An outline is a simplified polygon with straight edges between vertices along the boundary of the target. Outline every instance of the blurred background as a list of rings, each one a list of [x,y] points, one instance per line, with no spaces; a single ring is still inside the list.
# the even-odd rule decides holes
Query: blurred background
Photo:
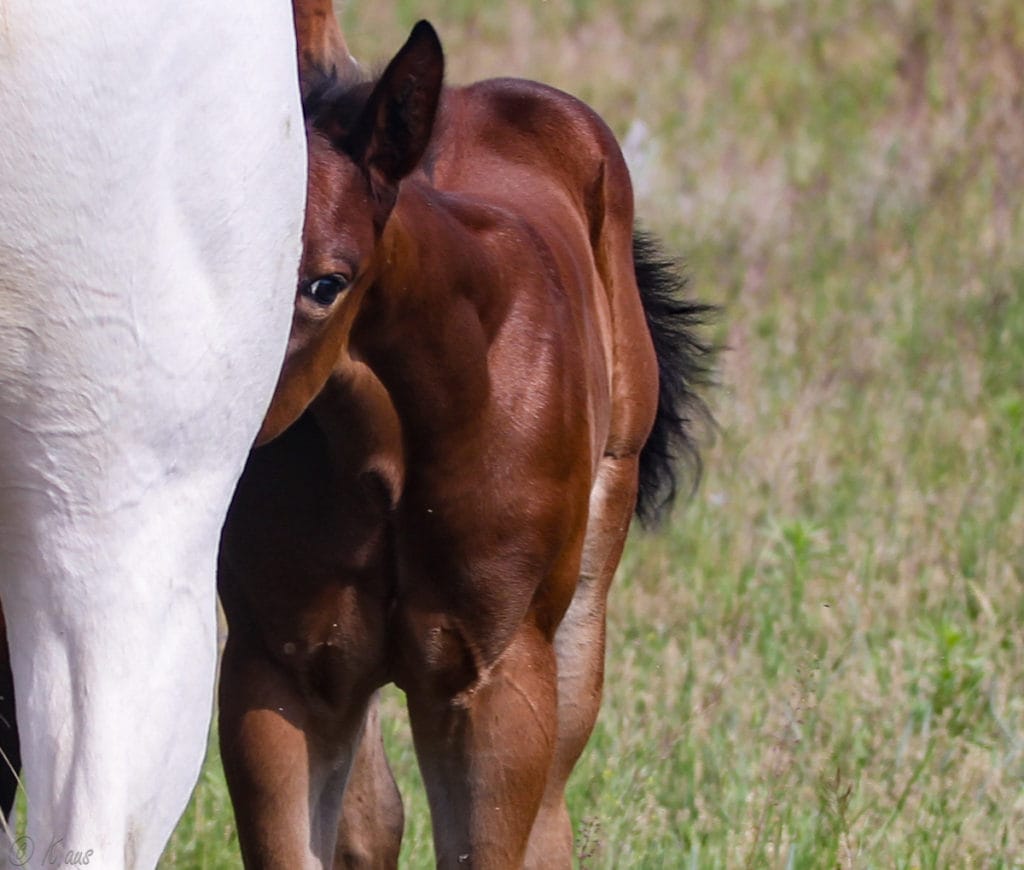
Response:
[[[581,867],[1022,867],[1024,860],[1024,7],[1018,0],[803,0],[571,0],[346,2],[337,7],[352,52],[371,69],[390,59],[417,18],[431,19],[445,43],[451,84],[504,74],[539,79],[578,95],[597,109],[620,137],[634,174],[639,219],[687,263],[694,295],[723,307],[714,336],[725,348],[711,401],[720,429],[707,435],[702,485],[657,535],[634,532],[612,594],[605,704],[597,728],[570,786]],[[162,867],[238,867],[233,824],[215,749]],[[403,867],[433,867],[429,821],[398,692],[386,696],[388,740],[408,809]]]

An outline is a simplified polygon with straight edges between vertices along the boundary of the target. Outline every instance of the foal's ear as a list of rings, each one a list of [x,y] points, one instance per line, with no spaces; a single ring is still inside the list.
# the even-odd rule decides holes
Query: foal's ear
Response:
[[[346,149],[353,159],[367,170],[378,197],[392,205],[397,194],[397,184],[417,166],[429,143],[442,89],[444,66],[443,49],[434,28],[427,21],[420,21],[414,28],[407,42],[389,64],[374,88],[358,121],[347,137]]]

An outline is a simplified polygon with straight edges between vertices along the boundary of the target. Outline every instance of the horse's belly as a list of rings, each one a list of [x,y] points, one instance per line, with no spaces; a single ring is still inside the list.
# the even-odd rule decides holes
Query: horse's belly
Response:
[[[0,533],[4,527],[3,502],[17,501],[20,513],[52,510],[55,497],[66,511],[136,509],[164,479],[192,479],[198,508],[212,522],[223,509],[275,383],[289,327],[304,194],[305,159],[289,8],[277,0],[247,4],[245,13],[205,2],[130,4],[0,0],[0,331]]]

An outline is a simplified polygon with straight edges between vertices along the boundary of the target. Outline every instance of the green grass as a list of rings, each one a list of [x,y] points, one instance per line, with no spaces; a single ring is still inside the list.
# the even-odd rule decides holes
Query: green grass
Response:
[[[569,787],[582,864],[588,868],[765,867],[1024,867],[1024,211],[1024,8],[1017,3],[731,0],[710,4],[680,0],[425,3],[346,2],[342,15],[351,47],[361,59],[385,59],[421,15],[439,26],[454,82],[507,73],[544,79],[590,101],[630,145],[642,220],[687,257],[698,295],[725,306],[718,337],[727,345],[714,404],[720,425],[699,494],[656,536],[633,535],[612,597],[606,698],[597,729]],[[239,862],[215,753],[163,867],[222,868]],[[388,695],[388,739],[409,811],[403,867],[432,867],[429,824],[398,695]]]

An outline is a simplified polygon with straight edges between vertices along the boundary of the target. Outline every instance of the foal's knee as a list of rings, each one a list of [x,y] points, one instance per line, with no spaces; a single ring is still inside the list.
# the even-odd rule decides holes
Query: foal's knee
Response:
[[[438,614],[420,616],[407,614],[403,620],[397,638],[394,681],[405,692],[438,700],[456,702],[477,685],[485,668],[480,651],[471,636],[453,618]]]

